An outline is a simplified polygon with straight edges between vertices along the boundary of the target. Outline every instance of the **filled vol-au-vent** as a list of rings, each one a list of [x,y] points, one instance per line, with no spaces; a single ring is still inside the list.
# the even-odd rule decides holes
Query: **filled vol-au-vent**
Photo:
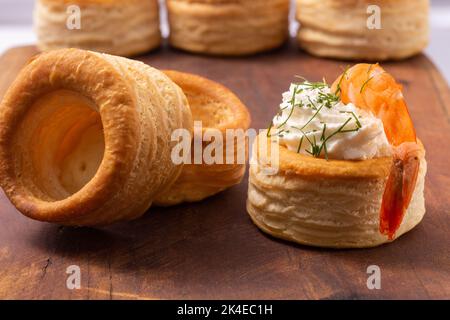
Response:
[[[250,168],[247,210],[254,223],[263,231],[275,237],[307,245],[338,248],[371,247],[392,241],[413,228],[421,221],[425,213],[424,194],[424,181],[427,167],[424,148],[417,137],[399,84],[377,64],[358,64],[344,72],[331,87],[327,83],[303,81],[293,83],[283,97],[278,114],[274,118],[268,130],[259,135],[253,149],[253,156]],[[261,152],[260,143],[273,147],[266,152]],[[272,158],[274,147],[278,158],[274,163]]]

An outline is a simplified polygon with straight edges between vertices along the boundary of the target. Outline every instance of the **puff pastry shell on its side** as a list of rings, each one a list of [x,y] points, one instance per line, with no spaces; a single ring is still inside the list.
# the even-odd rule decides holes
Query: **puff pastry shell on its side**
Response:
[[[78,48],[116,55],[125,56],[132,56],[149,51],[160,46],[161,38],[159,23],[159,15],[158,0],[127,0],[123,1],[115,0],[37,0],[34,12],[34,25],[38,40],[37,44],[39,49],[43,51],[64,48]],[[74,22],[80,22],[79,29]]]
[[[288,38],[288,17],[290,0],[235,0],[231,1],[215,0],[167,0],[170,28],[170,44],[177,48],[192,52],[216,55],[228,55],[233,56],[253,54],[279,47]]]
[[[245,134],[250,125],[250,115],[246,107],[237,96],[224,86],[213,81],[196,75],[174,71],[164,71],[177,84],[182,88],[188,99],[194,121],[200,121],[202,125],[202,132],[195,132],[201,144],[198,151],[203,155],[212,141],[202,141],[202,137],[208,130],[213,129],[222,136],[223,159],[221,164],[213,163],[208,165],[203,159],[201,164],[194,164],[194,140],[191,146],[191,164],[185,164],[180,176],[170,189],[162,193],[157,199],[156,203],[163,206],[175,205],[184,202],[192,202],[202,200],[241,182],[246,169],[247,147],[246,139],[227,140],[226,129],[233,129],[240,130]],[[227,142],[229,142],[230,153],[234,150],[235,163],[226,164]],[[243,159],[244,163],[238,162],[239,157]]]
[[[177,179],[183,168],[171,162],[171,132],[179,127],[192,131],[192,117],[186,98],[181,89],[163,73],[142,63],[124,58],[77,49],[63,49],[41,54],[25,66],[7,92],[0,106],[0,183],[7,196],[20,212],[33,219],[66,225],[85,226],[102,225],[139,217],[149,208],[160,190],[167,188]]]
[[[258,157],[257,143],[254,143],[253,156],[258,161],[253,161],[250,168],[247,210],[254,223],[263,231],[275,237],[311,246],[341,248],[354,248],[371,247],[389,242],[388,237],[379,233],[379,213],[385,185],[392,163],[392,158],[382,158],[360,161],[325,160],[298,154],[280,146],[279,153],[279,170],[277,174],[268,175],[264,168],[262,157]],[[422,219],[425,213],[424,194],[424,183],[427,166],[423,151],[417,184],[410,204],[400,228],[396,234],[396,238],[415,227]],[[267,139],[263,134],[257,139]]]
[[[403,59],[421,52],[428,45],[429,31],[428,19],[429,0],[319,0],[297,0],[297,20],[301,23],[298,35],[300,46],[307,51],[317,56],[355,60],[364,60],[379,61],[391,59]],[[373,7],[378,5],[381,24],[381,29],[370,29],[367,25],[372,23]]]

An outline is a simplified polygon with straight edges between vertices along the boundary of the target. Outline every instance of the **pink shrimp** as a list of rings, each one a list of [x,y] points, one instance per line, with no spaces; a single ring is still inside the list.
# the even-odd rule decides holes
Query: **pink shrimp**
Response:
[[[377,64],[357,64],[343,73],[333,84],[332,90],[338,94],[344,103],[351,103],[360,108],[369,111],[382,120],[387,138],[392,147],[393,153],[393,164],[384,191],[380,213],[380,232],[392,239],[400,226],[413,194],[417,179],[420,163],[419,158],[420,148],[417,142],[415,130],[402,93],[402,86],[396,82],[393,77]]]

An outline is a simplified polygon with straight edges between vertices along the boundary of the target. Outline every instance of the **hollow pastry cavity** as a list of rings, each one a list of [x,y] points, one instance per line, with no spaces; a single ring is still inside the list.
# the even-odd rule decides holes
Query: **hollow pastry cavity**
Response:
[[[159,23],[159,9],[157,0],[129,0],[125,1],[111,0],[37,0],[34,12],[34,23],[38,41],[38,48],[43,51],[64,48],[79,48],[123,56],[131,56],[146,52],[160,46],[161,38]]]
[[[61,89],[45,94],[34,102],[24,117],[16,136],[17,141],[28,141],[28,145],[21,145],[21,152],[28,155],[31,162],[29,166],[23,166],[24,174],[32,177],[35,184],[43,194],[58,200],[64,199],[77,192],[93,178],[104,155],[104,142],[103,129],[100,115],[96,110],[92,101],[74,91]]]
[[[226,150],[227,146],[226,129],[233,129],[246,131],[250,124],[250,115],[244,104],[227,88],[215,82],[199,76],[175,71],[164,71],[184,92],[188,99],[194,121],[200,121],[202,125],[202,132],[196,132],[198,139],[212,128],[224,137],[219,147],[223,148],[223,164],[207,164],[203,162],[199,164],[194,164],[194,140],[191,145],[191,164],[185,164],[179,178],[169,189],[158,196],[156,203],[163,206],[175,205],[184,202],[190,202],[199,201],[218,193],[240,182],[245,172],[245,158],[243,163],[226,164]],[[233,148],[236,161],[239,154],[247,156],[246,150],[247,144],[245,140],[241,143],[236,139],[230,142]],[[204,140],[199,149],[202,154],[211,142]]]
[[[278,47],[288,38],[288,26],[289,0],[237,0],[233,1],[213,0],[167,0],[170,28],[170,44],[177,48],[193,52],[216,55],[246,55],[273,49]]]
[[[167,189],[178,177],[183,167],[171,162],[171,151],[173,144],[170,139],[173,129],[184,128],[192,132],[192,116],[185,96],[179,87],[161,72],[142,63],[114,56],[76,49],[62,49],[38,55],[23,69],[7,92],[0,106],[0,182],[7,196],[20,212],[34,219],[68,225],[101,225],[139,217],[148,209],[161,189]]]
[[[279,170],[277,174],[268,175],[263,163],[267,163],[267,158],[256,150],[258,143],[254,143],[253,155],[255,160],[250,166],[247,210],[254,223],[263,231],[275,237],[303,244],[322,247],[345,248],[373,247],[391,241],[379,232],[379,216],[382,197],[393,159],[386,157],[360,161],[328,160],[301,155],[287,149],[283,146],[279,146]],[[424,184],[427,167],[424,150],[420,159],[420,168],[415,190],[412,199],[399,230],[396,234],[396,239],[413,228],[422,220],[425,212],[424,195]],[[262,133],[257,139],[268,139]]]
[[[362,59],[376,61],[391,59],[404,59],[420,52],[428,45],[429,31],[428,18],[429,0],[418,0],[414,1],[404,0],[365,0],[361,1],[355,0],[297,0],[297,19],[301,25],[298,35],[300,46],[307,51],[317,56],[356,60]],[[376,25],[377,17],[380,17],[380,25]]]

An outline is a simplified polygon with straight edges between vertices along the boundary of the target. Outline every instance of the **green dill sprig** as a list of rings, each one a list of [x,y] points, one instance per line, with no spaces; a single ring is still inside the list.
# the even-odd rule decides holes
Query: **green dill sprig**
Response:
[[[339,102],[339,97],[336,95],[332,93],[327,93],[319,92],[318,94],[319,96],[317,100],[318,103],[323,104],[329,109],[330,109],[336,104]]]
[[[294,108],[294,105],[293,105],[288,116],[277,128],[278,129],[284,126],[292,116]]]
[[[364,89],[367,85],[374,77],[373,75],[372,77],[370,77],[365,81],[361,87],[360,92],[361,93],[362,93]]]
[[[270,138],[271,136],[271,131],[273,127],[273,120],[272,120],[269,127],[267,131],[267,137]]]
[[[345,68],[343,73],[340,79],[336,88],[336,91],[334,93],[336,96],[340,94],[342,90],[341,86],[342,84],[342,80],[343,82],[344,76],[345,78],[349,69],[349,66],[345,66],[347,67]]]
[[[306,138],[310,145],[311,149],[311,150],[304,149],[306,150],[304,151],[311,155],[315,157],[319,155],[316,154],[320,154],[319,150],[320,148],[316,141],[315,136],[313,136],[313,140],[312,140],[302,131],[301,131],[303,135],[304,138]]]
[[[297,84],[294,90],[293,94],[291,98],[290,103],[292,107],[288,116],[283,122],[283,123],[278,126],[277,129],[278,129],[285,125],[292,115],[295,107],[300,107],[302,106],[301,102],[300,104],[296,104],[296,95],[302,91],[302,89],[298,87],[301,86]]]
[[[340,111],[340,113],[344,113],[351,114],[353,117],[358,128],[361,128],[362,126],[358,118],[354,112],[352,111]]]
[[[300,140],[299,145],[297,149],[297,153],[300,153],[302,145],[303,145],[303,141],[305,136],[303,135],[301,139]]]
[[[312,101],[308,95],[307,98],[310,104],[309,103],[309,107],[315,110],[317,110],[317,107],[316,106]]]
[[[310,150],[305,149],[305,153],[306,152],[315,158],[320,157],[323,151],[326,160],[328,160],[328,149],[327,144],[330,139],[338,134],[344,133],[355,132],[361,129],[360,124],[358,126],[359,120],[355,128],[351,129],[344,129],[354,117],[349,117],[337,130],[330,134],[331,135],[326,136],[326,124],[324,124],[321,135],[320,140],[321,144],[317,142],[315,136],[313,136],[313,139],[310,139],[304,131],[300,130],[303,135],[300,142],[303,142],[303,138],[306,138],[310,145]],[[302,148],[299,146],[298,154]]]
[[[306,126],[310,124],[312,120],[316,117],[323,107],[325,105],[322,105],[314,114],[300,129],[301,132]]]

